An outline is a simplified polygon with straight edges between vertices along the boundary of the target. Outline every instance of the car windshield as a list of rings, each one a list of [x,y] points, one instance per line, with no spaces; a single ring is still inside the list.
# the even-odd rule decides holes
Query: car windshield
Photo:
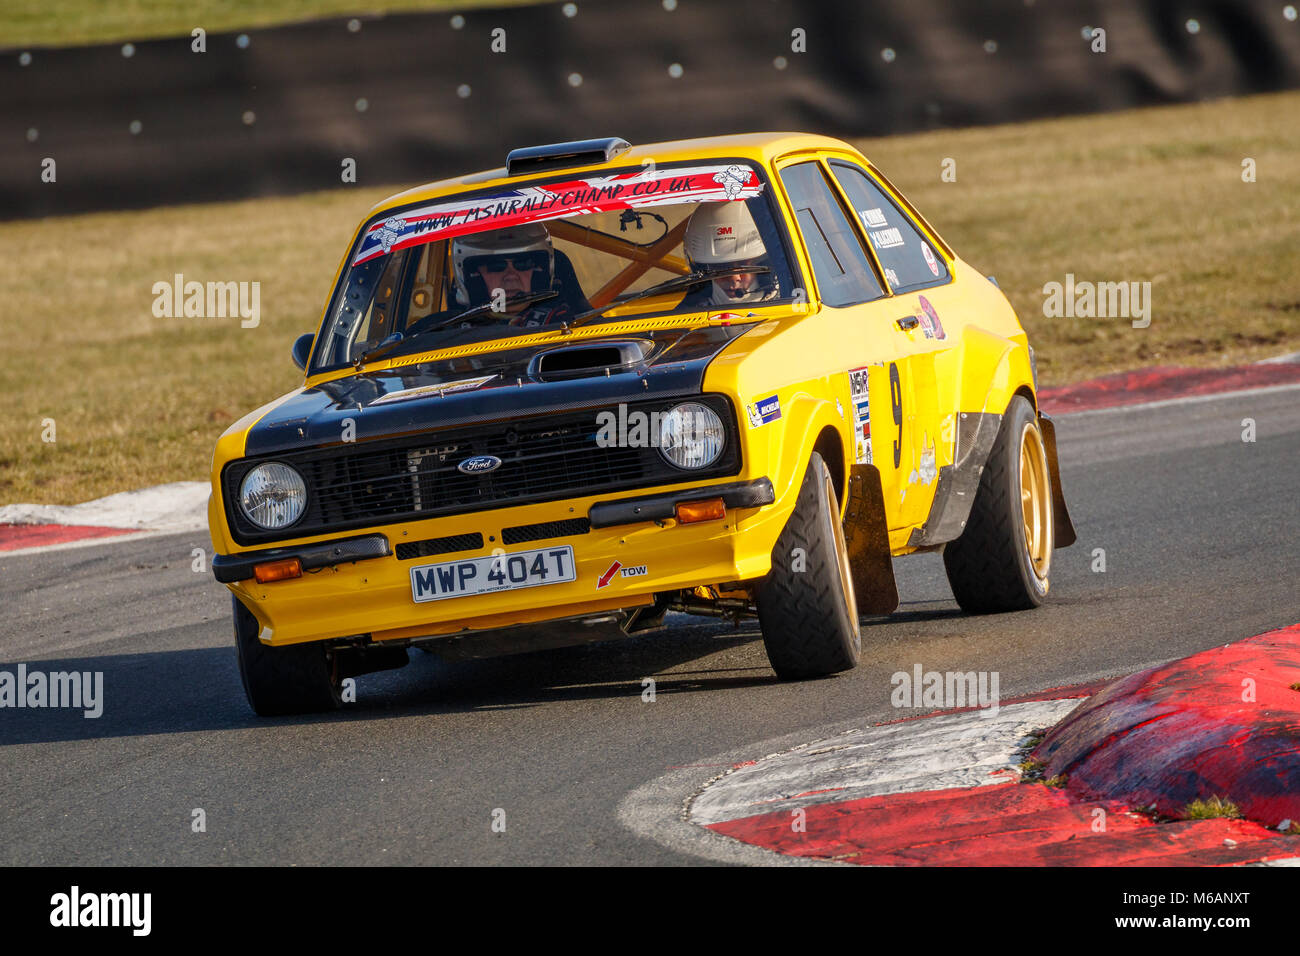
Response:
[[[797,299],[783,238],[762,176],[749,164],[719,161],[640,169],[579,179],[570,177],[467,197],[453,197],[389,212],[365,226],[336,290],[312,368],[317,371],[446,347],[639,317],[750,309]]]

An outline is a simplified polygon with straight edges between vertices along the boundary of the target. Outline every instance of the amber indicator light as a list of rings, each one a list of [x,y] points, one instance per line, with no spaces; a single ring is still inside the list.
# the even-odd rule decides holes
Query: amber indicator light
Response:
[[[300,559],[296,558],[290,558],[255,565],[254,570],[256,580],[260,583],[265,583],[301,577],[302,571]]]
[[[721,519],[726,516],[726,507],[722,498],[713,498],[700,501],[678,503],[675,508],[676,517],[682,524]]]

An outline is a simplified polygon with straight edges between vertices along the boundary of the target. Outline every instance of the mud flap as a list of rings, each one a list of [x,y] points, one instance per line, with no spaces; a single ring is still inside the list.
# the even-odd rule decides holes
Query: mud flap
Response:
[[[1078,539],[1064,499],[1059,467],[1054,423],[1049,417],[1040,413],[1039,422],[1047,456],[1052,490],[1053,506],[1054,544],[1056,549],[1068,547]]]
[[[844,530],[859,615],[887,615],[898,609],[899,599],[892,563],[882,489],[879,471],[872,465],[854,464],[850,471]]]

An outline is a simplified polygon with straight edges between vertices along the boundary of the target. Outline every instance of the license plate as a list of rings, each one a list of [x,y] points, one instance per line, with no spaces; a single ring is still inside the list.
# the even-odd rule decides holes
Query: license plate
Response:
[[[410,569],[413,600],[417,603],[567,582],[577,579],[572,548],[568,546],[556,547],[416,566]]]

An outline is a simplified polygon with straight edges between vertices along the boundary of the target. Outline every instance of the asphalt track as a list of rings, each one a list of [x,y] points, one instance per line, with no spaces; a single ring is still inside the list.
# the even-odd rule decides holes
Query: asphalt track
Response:
[[[1076,414],[1057,419],[1066,494],[1079,531],[1079,543],[1055,555],[1051,604],[1032,612],[976,618],[956,609],[936,555],[896,562],[903,607],[892,618],[865,621],[863,661],[849,675],[801,684],[780,684],[769,671],[756,627],[733,628],[703,619],[675,618],[666,633],[597,646],[452,665],[415,652],[407,669],[360,678],[357,702],[338,715],[269,721],[254,717],[246,705],[236,668],[226,590],[192,568],[192,548],[210,548],[203,534],[111,539],[83,547],[0,558],[0,669],[103,671],[105,710],[98,720],[65,710],[0,710],[0,864],[650,864],[771,860],[770,854],[692,829],[675,818],[682,799],[733,760],[761,755],[844,728],[914,715],[890,707],[891,674],[920,664],[927,670],[998,671],[1003,698],[1105,678],[1300,621],[1300,388],[1287,387],[1173,403]],[[1242,442],[1244,418],[1255,420],[1256,442]],[[191,829],[196,807],[206,814],[206,833]],[[654,702],[642,700],[646,677],[656,680]],[[1092,570],[1097,547],[1105,550],[1105,573]],[[496,809],[504,810],[505,832],[492,830]]]

